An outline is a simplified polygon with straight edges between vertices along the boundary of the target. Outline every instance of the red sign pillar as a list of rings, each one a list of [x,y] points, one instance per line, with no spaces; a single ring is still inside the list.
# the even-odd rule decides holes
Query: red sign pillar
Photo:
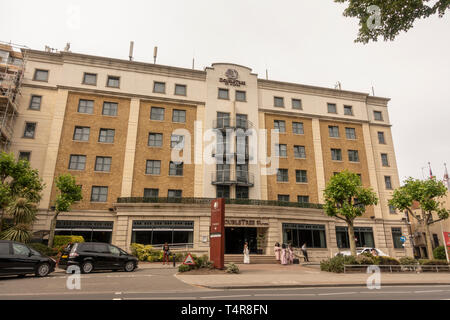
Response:
[[[222,269],[224,268],[224,261],[225,239],[225,198],[220,198],[212,200],[211,205],[211,214],[210,237],[210,259],[213,263],[215,268]]]

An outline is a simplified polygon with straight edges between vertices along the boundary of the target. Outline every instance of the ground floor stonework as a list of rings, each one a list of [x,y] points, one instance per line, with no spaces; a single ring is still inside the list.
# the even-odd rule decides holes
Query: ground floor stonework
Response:
[[[56,228],[56,234],[67,235],[81,235],[88,241],[109,242],[129,251],[131,243],[150,244],[157,247],[167,242],[175,249],[188,251],[199,254],[209,254],[210,218],[210,203],[116,203],[111,211],[76,211],[60,214]],[[297,248],[306,243],[310,261],[320,261],[330,257],[341,251],[349,250],[349,239],[345,222],[325,215],[322,209],[257,205],[226,204],[225,213],[225,254],[241,254],[244,242],[248,242],[251,254],[273,255],[275,243],[290,243]],[[355,239],[357,247],[376,247],[392,257],[412,256],[412,249],[408,241],[403,245],[400,239],[403,235],[409,239],[408,226],[401,220],[389,220],[365,218],[360,218],[355,221]],[[49,228],[52,212],[41,211],[34,226],[34,231],[44,234]]]

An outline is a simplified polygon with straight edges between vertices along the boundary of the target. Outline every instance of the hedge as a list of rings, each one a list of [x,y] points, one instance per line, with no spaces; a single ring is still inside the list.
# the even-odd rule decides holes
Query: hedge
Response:
[[[34,249],[43,255],[53,257],[51,256],[56,256],[58,253],[58,249],[56,248],[50,248],[46,245],[41,243],[29,243],[28,246]]]
[[[178,269],[179,272],[184,272],[196,269],[205,268],[212,269],[213,267],[213,263],[209,260],[207,255],[206,254],[200,257],[196,256],[195,254],[191,254],[195,264],[193,265],[187,265],[181,264]]]
[[[437,246],[433,251],[433,255],[434,259],[443,260],[447,259],[446,258],[446,254],[444,246]]]
[[[419,262],[422,265],[448,265],[448,262],[445,260],[433,259],[435,260],[429,259],[420,259]]]
[[[162,250],[153,249],[152,245],[145,245],[136,243],[132,243],[131,248],[132,254],[137,257],[139,261],[156,262],[162,262],[164,254]],[[175,261],[179,262],[184,260],[186,254],[180,253],[175,253]],[[173,260],[173,256],[168,257],[171,263]]]
[[[70,235],[69,236],[65,235],[56,235],[54,238],[54,242],[53,247],[55,248],[64,247],[68,244],[70,243],[81,242],[85,242],[83,237],[82,236],[78,236]]]

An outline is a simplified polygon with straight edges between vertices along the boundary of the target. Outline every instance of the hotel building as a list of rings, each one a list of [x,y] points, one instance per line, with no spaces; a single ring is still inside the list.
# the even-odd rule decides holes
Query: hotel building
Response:
[[[400,235],[408,235],[407,226],[399,213],[389,208],[388,199],[399,182],[387,105],[389,99],[356,92],[262,79],[249,68],[231,63],[215,63],[203,70],[189,69],[66,52],[53,53],[26,49],[27,60],[21,96],[18,103],[18,114],[10,150],[19,157],[28,159],[33,167],[38,169],[46,185],[34,232],[48,232],[56,191],[54,180],[58,175],[68,173],[74,175],[82,190],[83,199],[74,205],[71,212],[61,214],[58,219],[57,234],[82,234],[86,240],[106,241],[127,249],[132,242],[158,244],[166,242],[188,246],[192,252],[207,253],[209,248],[210,199],[217,197],[229,198],[226,208],[226,253],[241,253],[244,240],[249,241],[252,253],[272,254],[275,242],[291,242],[297,247],[306,242],[313,260],[320,260],[350,246],[344,221],[326,216],[321,208],[324,187],[332,175],[346,169],[359,174],[363,185],[376,191],[380,201],[354,223],[357,246],[376,247],[393,256],[411,255],[409,246],[398,245]],[[219,137],[226,137],[226,133],[239,135],[221,143]],[[174,159],[174,154],[180,154],[183,160]]]

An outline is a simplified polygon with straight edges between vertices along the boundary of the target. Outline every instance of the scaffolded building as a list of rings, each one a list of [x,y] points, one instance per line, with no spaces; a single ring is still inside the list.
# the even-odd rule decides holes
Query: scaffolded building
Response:
[[[0,151],[9,151],[15,121],[18,115],[18,111],[17,100],[20,95],[21,86],[24,73],[25,60],[23,51],[19,47],[6,43],[0,42]]]

